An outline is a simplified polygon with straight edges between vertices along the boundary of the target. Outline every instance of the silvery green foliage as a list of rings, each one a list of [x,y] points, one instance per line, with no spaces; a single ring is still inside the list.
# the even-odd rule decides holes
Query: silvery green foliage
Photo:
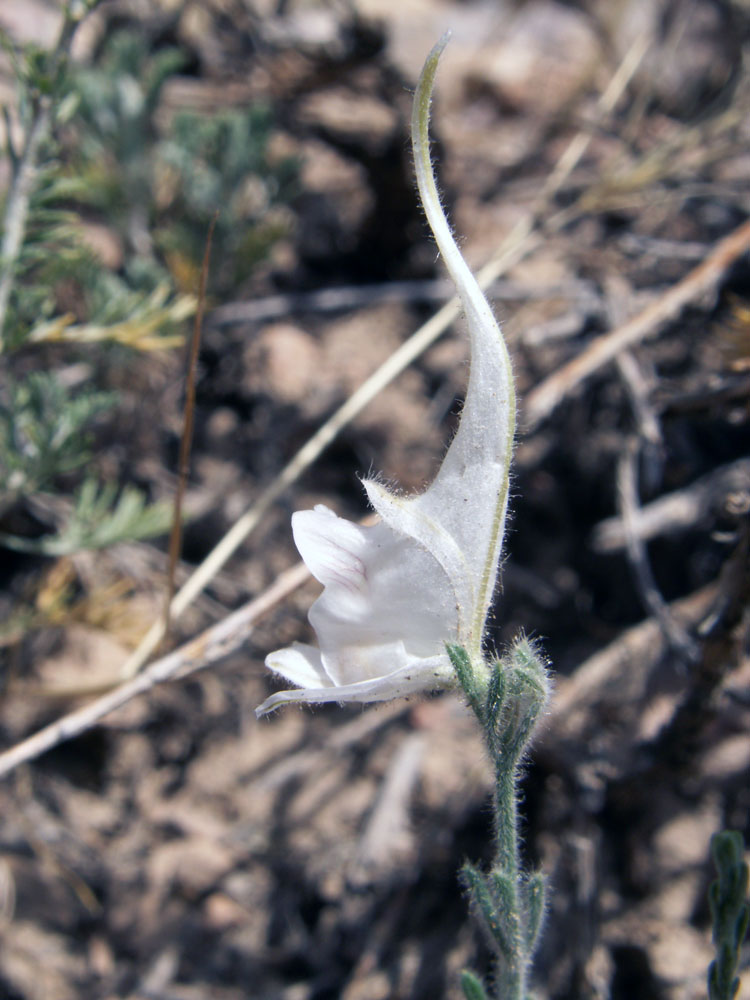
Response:
[[[14,502],[18,497],[49,489],[57,477],[78,469],[90,460],[90,442],[85,430],[95,416],[114,406],[115,400],[111,394],[100,392],[70,393],[50,372],[31,372],[22,380],[0,379],[0,510]]]
[[[381,520],[375,527],[363,527],[341,519],[324,506],[294,514],[292,523],[295,542],[310,571],[325,587],[309,614],[320,645],[299,644],[269,654],[266,665],[298,688],[273,694],[256,711],[260,716],[288,702],[372,702],[454,685],[455,673],[445,647],[447,641],[463,647],[479,670],[485,621],[496,582],[508,500],[508,477],[515,423],[515,396],[509,355],[491,309],[459,251],[440,203],[429,154],[429,104],[443,39],[428,57],[414,97],[412,139],[420,198],[444,262],[456,286],[466,317],[471,347],[470,377],[460,424],[433,484],[422,494],[406,498],[371,478],[363,482],[370,501]]]
[[[737,974],[740,958],[740,952],[750,919],[750,904],[748,900],[748,866],[744,859],[744,844],[742,835],[737,831],[722,831],[712,838],[711,851],[719,877],[710,886],[709,897],[713,927],[713,940],[716,951],[716,958],[710,965],[708,975],[708,1000],[733,1000],[739,991],[740,979]]]
[[[81,237],[82,219],[71,206],[83,200],[88,186],[67,168],[65,135],[79,123],[80,100],[71,85],[70,46],[80,21],[100,0],[72,0],[62,5],[60,35],[49,51],[33,45],[17,47],[0,31],[0,40],[14,70],[22,138],[14,145],[6,107],[6,150],[11,175],[0,218],[0,355],[4,355],[0,375],[0,517],[17,506],[31,507],[35,515],[67,511],[54,532],[38,537],[0,533],[0,548],[54,555],[165,533],[172,515],[165,504],[151,504],[136,487],[97,483],[90,470],[81,483],[82,468],[91,462],[96,417],[117,404],[116,394],[98,391],[90,378],[70,389],[56,370],[29,371],[29,355],[41,345],[55,341],[83,344],[109,339],[148,349],[172,345],[179,325],[194,306],[184,298],[172,298],[166,285],[145,293],[105,267]],[[60,292],[73,289],[85,320],[61,311]],[[81,484],[69,503],[59,495],[70,490],[71,475]],[[48,368],[51,355],[43,353],[36,367]]]
[[[73,497],[73,503],[64,521],[55,534],[46,534],[36,538],[19,537],[0,532],[0,545],[18,551],[58,557],[84,550],[105,548],[124,541],[134,541],[168,533],[174,514],[174,505],[166,501],[150,503],[139,489],[127,485],[120,490],[115,483],[98,483],[96,479],[90,478],[84,481]]]
[[[126,254],[125,269],[129,279],[143,289],[172,280],[171,274],[190,273],[202,261],[208,227],[217,209],[221,209],[214,227],[210,286],[215,294],[233,293],[286,230],[278,210],[294,191],[298,166],[290,157],[277,163],[268,155],[273,123],[273,110],[255,101],[247,108],[219,108],[208,114],[182,109],[160,128],[156,120],[163,87],[188,59],[180,49],[149,47],[142,32],[122,28],[105,40],[94,66],[77,68],[71,79],[79,105],[74,132],[76,172],[85,182],[85,190],[77,195],[78,201],[106,213],[108,223],[121,235]]]

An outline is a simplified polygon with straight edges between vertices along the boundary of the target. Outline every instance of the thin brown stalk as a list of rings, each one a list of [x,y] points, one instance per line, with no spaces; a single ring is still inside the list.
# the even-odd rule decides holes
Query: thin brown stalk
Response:
[[[174,596],[176,570],[181,550],[182,534],[182,511],[190,463],[190,456],[193,438],[197,368],[205,308],[206,292],[213,236],[218,214],[218,209],[214,214],[209,227],[200,276],[198,300],[193,331],[188,352],[185,407],[178,466],[178,481],[175,495],[173,519],[169,542],[167,574],[167,590],[165,599],[163,629],[165,639],[169,636],[172,600]]]

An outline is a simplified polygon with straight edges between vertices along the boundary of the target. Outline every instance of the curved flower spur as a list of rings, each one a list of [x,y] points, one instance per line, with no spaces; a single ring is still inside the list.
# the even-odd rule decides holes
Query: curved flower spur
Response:
[[[465,649],[475,670],[485,673],[481,649],[485,622],[496,582],[508,500],[510,463],[515,425],[515,400],[511,364],[505,343],[488,303],[458,249],[441,206],[429,153],[429,108],[438,61],[448,39],[445,35],[428,56],[415,93],[411,130],[419,195],[443,260],[457,288],[469,330],[471,350],[470,376],[459,427],[432,485],[423,494],[405,498],[371,479],[363,483],[381,523],[366,528],[340,518],[323,505],[292,515],[293,540],[310,571],[325,588],[308,613],[320,647],[298,643],[267,655],[266,666],[298,688],[274,693],[255,711],[259,717],[288,702],[373,702],[456,685],[456,676],[445,644],[455,644]]]

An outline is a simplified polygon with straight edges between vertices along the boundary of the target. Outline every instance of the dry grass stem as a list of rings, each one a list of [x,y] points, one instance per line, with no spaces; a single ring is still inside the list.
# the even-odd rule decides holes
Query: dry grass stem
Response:
[[[298,563],[280,575],[268,590],[176,650],[156,661],[134,678],[88,704],[70,713],[0,754],[0,777],[7,775],[21,764],[31,761],[56,746],[83,733],[101,720],[111,712],[163,682],[183,677],[221,660],[239,648],[249,637],[253,625],[308,578],[309,572],[303,563]]]
[[[657,334],[668,321],[677,317],[684,307],[712,291],[733,263],[750,248],[750,221],[746,221],[725,238],[719,241],[706,259],[637,315],[614,330],[593,340],[584,351],[552,374],[526,396],[522,422],[526,433],[531,433],[552,414],[565,398],[577,390],[588,377],[613,360],[621,351]]]
[[[686,662],[694,662],[698,655],[698,647],[687,631],[672,614],[656,583],[648,556],[645,542],[636,529],[639,510],[638,483],[639,441],[634,437],[625,443],[617,468],[617,489],[618,507],[625,535],[627,553],[636,586],[645,610],[657,620],[669,644]]]
[[[167,577],[167,588],[164,612],[164,637],[168,637],[170,626],[171,606],[175,588],[175,575],[181,549],[182,533],[182,508],[189,470],[194,421],[197,369],[205,306],[212,241],[218,215],[218,210],[212,218],[207,235],[204,256],[200,273],[199,292],[193,332],[188,351],[186,389],[183,430],[180,443],[177,490],[175,494],[173,519],[169,542]]]

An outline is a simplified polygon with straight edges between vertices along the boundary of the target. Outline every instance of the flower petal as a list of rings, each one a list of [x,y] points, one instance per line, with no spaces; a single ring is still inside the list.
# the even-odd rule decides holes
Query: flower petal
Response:
[[[455,685],[455,678],[446,653],[419,662],[382,676],[350,684],[276,692],[263,702],[256,710],[256,716],[260,717],[287,703],[323,703],[328,702],[347,703],[351,702],[362,703],[383,701],[429,690],[437,690]]]
[[[456,599],[447,575],[426,548],[394,532],[386,523],[364,528],[338,517],[326,507],[318,506],[312,511],[297,512],[293,517],[294,538],[301,555],[316,578],[324,584],[324,591],[312,606],[308,617],[318,636],[324,674],[337,685],[351,684],[398,670],[418,660],[441,654],[444,640],[456,638]]]
[[[325,505],[318,505],[312,510],[296,512],[291,518],[294,540],[301,556],[315,578],[326,587],[331,599],[339,606],[343,615],[347,617],[358,617],[367,612],[369,588],[364,560],[368,546],[366,529],[339,517]]]
[[[326,673],[322,660],[320,650],[310,645],[295,642],[292,647],[283,648],[268,654],[265,660],[265,664],[269,669],[295,684],[305,687],[328,686],[333,683]]]
[[[471,570],[464,555],[455,540],[440,522],[423,510],[418,497],[412,499],[400,497],[373,480],[365,480],[364,485],[372,505],[383,521],[397,533],[413,540],[423,549],[430,553],[442,568],[451,586],[455,601],[458,635],[465,637],[470,627],[471,618],[476,604],[475,588]]]

